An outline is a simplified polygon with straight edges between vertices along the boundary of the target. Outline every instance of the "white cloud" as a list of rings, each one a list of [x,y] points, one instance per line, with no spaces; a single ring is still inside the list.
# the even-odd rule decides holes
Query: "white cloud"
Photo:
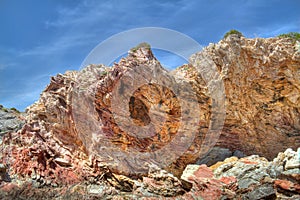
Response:
[[[93,28],[91,32],[96,30],[94,29],[99,29],[100,27],[94,25],[99,25],[106,29],[107,28],[111,29],[112,27],[120,25],[120,21],[129,23],[128,17],[133,16],[139,12],[133,12],[129,9],[135,8],[136,10],[144,4],[138,3],[121,1],[116,3],[116,1],[108,1],[104,2],[98,1],[83,1],[75,7],[61,7],[57,9],[57,13],[58,17],[56,20],[44,22],[47,28],[71,28],[77,27],[79,29],[87,31],[86,27],[87,28]],[[131,18],[137,23],[141,18]]]
[[[124,19],[128,4],[116,5],[112,2],[107,2],[103,3],[89,1],[87,2],[83,1],[75,7],[61,7],[57,9],[58,19],[51,21],[45,21],[45,27],[56,31],[58,36],[44,44],[33,48],[24,50],[19,53],[20,56],[44,56],[56,54],[62,54],[72,48],[87,46],[91,44],[97,44],[111,35],[105,33],[112,32],[116,27],[120,28],[121,24],[127,26]]]
[[[151,3],[161,10],[158,11],[146,4],[141,3],[138,1],[133,1],[129,2],[123,1],[120,2],[112,1],[101,2],[97,1],[84,1],[73,7],[61,7],[57,9],[58,18],[54,20],[45,22],[46,28],[53,29],[57,32],[60,33],[56,39],[40,46],[37,46],[31,49],[21,51],[19,55],[24,56],[45,56],[59,53],[62,54],[72,48],[77,47],[93,45],[96,45],[109,37],[113,34],[132,28],[136,28],[149,23],[149,25],[153,24],[157,24],[156,26],[163,24],[162,15],[171,18],[176,13],[167,13],[167,11],[171,9],[177,12],[180,10],[182,5],[177,3],[163,2],[165,3],[157,2]],[[145,15],[148,11],[152,15]],[[169,19],[165,19],[166,22]]]
[[[59,53],[66,51],[71,48],[74,47],[88,44],[89,40],[93,35],[91,34],[82,34],[78,35],[72,34],[74,35],[69,34],[71,35],[64,35],[55,40],[40,46],[37,46],[31,49],[27,50],[23,50],[19,52],[20,57],[21,56],[44,56],[51,55]]]
[[[117,9],[118,8],[114,8],[113,1],[111,2],[107,2],[103,3],[99,2],[86,2],[84,1],[80,3],[74,8],[75,7],[61,7],[57,9],[58,19],[53,21],[48,21],[44,24],[49,28],[54,27],[79,26],[86,26],[100,20],[103,20],[104,22],[108,20],[109,16],[114,15]],[[114,12],[111,11],[114,10]]]
[[[5,63],[0,63],[0,70],[3,70],[16,65],[16,63],[11,63],[3,64]]]
[[[253,34],[256,36],[261,37],[273,37],[283,33],[291,32],[289,31],[298,29],[299,32],[300,30],[299,26],[295,25],[298,23],[290,23],[283,26],[282,25],[280,26],[275,27],[273,26],[264,28],[260,28],[257,33]]]

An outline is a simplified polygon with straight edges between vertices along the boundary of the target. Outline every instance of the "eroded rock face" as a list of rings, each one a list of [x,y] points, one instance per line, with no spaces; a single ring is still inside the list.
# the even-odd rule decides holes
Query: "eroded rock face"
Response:
[[[100,68],[88,67],[77,75],[77,81],[74,87],[72,106],[72,113],[77,132],[77,137],[82,141],[88,155],[100,163],[109,166],[115,173],[138,175],[145,174],[149,171],[147,165],[155,164],[159,163],[160,166],[166,168],[181,155],[186,156],[185,152],[189,149],[190,145],[193,144],[196,151],[196,145],[200,144],[199,140],[200,136],[193,137],[198,131],[197,123],[199,114],[196,94],[193,97],[189,84],[183,81],[179,83],[162,68],[160,64],[154,57],[150,49],[142,48],[130,52],[128,57],[115,64],[112,69],[107,70],[104,75]],[[178,174],[183,170],[186,163],[196,159],[200,155],[189,152],[189,159],[182,159],[178,166],[171,166],[169,170]],[[79,80],[89,80],[88,84],[84,81],[78,81]],[[185,99],[178,99],[183,96]]]
[[[273,159],[279,152],[284,150],[289,147],[298,147],[300,143],[300,92],[299,88],[300,82],[300,49],[293,41],[286,39],[279,39],[275,38],[265,39],[256,38],[252,39],[241,38],[234,35],[216,44],[211,44],[202,51],[196,54],[191,57],[191,62],[202,57],[210,57],[217,66],[225,84],[226,102],[226,118],[222,133],[218,142],[218,146],[230,149],[231,151],[238,150],[242,151],[246,155],[256,154],[261,155],[269,159]],[[178,74],[194,81],[196,90],[200,93],[203,91],[202,80],[196,71],[193,67],[187,69],[183,67],[176,70]]]
[[[207,87],[210,83],[205,82],[201,75],[210,67],[210,62],[216,65],[219,72],[218,79],[223,79],[226,96],[226,117],[221,136],[217,142],[217,149],[224,149],[224,156],[220,160],[237,152],[241,155],[258,154],[272,160],[280,152],[289,147],[298,147],[300,135],[300,53],[293,42],[287,39],[249,39],[232,36],[216,44],[212,44],[190,58],[192,63],[181,67],[169,74],[164,70],[148,48],[142,48],[129,52],[129,56],[110,68],[102,65],[91,65],[79,72],[68,72],[53,77],[38,101],[27,109],[26,123],[20,131],[6,136],[3,140],[1,159],[4,167],[12,180],[31,179],[34,186],[50,185],[55,186],[79,184],[85,182],[105,185],[86,188],[79,186],[82,192],[109,189],[112,193],[121,195],[118,191],[139,191],[144,194],[169,196],[184,195],[204,195],[207,188],[214,193],[214,198],[225,196],[234,196],[236,184],[240,186],[258,182],[259,180],[219,179],[210,173],[209,177],[197,176],[191,178],[190,184],[178,179],[187,165],[201,159],[199,163],[206,159],[205,163],[213,164],[214,154],[203,159],[204,138],[215,119],[211,120],[212,114],[212,106],[215,101],[209,94]],[[148,80],[148,74],[157,74],[156,78],[165,82],[141,85],[126,96],[126,102],[121,98],[114,98],[115,94],[122,94],[122,78],[137,71]],[[167,162],[162,165],[165,171],[161,174],[158,169],[153,175],[148,174],[149,164],[160,164],[156,160],[163,161],[170,157],[171,162]],[[258,193],[268,192],[273,199],[274,193],[268,182],[260,191],[252,190],[247,199]],[[210,60],[204,66],[192,65],[195,61],[204,58]],[[277,181],[275,185],[279,188],[285,188],[291,183]],[[286,168],[297,166],[297,161],[290,161],[285,164]],[[182,126],[182,119],[192,118],[186,125]],[[126,126],[126,119],[131,119],[132,126]],[[136,178],[142,178],[143,183],[134,182]],[[202,178],[210,178],[210,182],[205,182]],[[174,89],[170,85],[180,85]],[[130,84],[123,84],[127,89]],[[183,132],[187,137],[180,137]],[[144,137],[147,133],[152,137]],[[192,87],[194,97],[190,91]],[[221,191],[220,186],[226,188]],[[266,159],[260,162],[267,163]],[[250,166],[241,166],[245,169]],[[125,126],[119,126],[124,122]]]

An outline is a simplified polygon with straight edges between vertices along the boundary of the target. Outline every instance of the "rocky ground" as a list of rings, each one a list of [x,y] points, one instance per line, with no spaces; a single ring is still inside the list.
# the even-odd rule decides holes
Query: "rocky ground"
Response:
[[[114,64],[111,68],[103,65],[91,65],[79,72],[74,71],[52,77],[50,83],[42,93],[40,99],[26,110],[26,114],[21,115],[12,110],[0,109],[1,148],[0,159],[0,170],[1,176],[0,195],[1,199],[300,199],[300,158],[300,54],[299,43],[287,38],[249,39],[236,35],[232,35],[216,44],[211,44],[200,52],[192,56],[189,64],[180,67],[169,74],[164,70],[147,45],[132,49],[127,57]],[[130,90],[130,80],[138,81],[142,78],[148,82],[151,74],[163,82],[155,82]],[[211,96],[219,94],[217,90],[209,91],[210,87],[220,82],[224,83],[226,99],[217,100]],[[205,138],[214,138],[214,132],[221,124],[221,133],[210,152],[202,151],[211,145]],[[124,106],[122,97],[114,98],[128,88],[131,92]],[[212,79],[202,77],[214,66],[217,70]],[[147,129],[137,129],[136,134],[150,134],[151,138],[134,135],[135,131],[134,127],[151,127]],[[223,125],[222,116],[220,101],[226,108],[226,116]],[[193,118],[186,126],[182,126],[180,119]],[[128,118],[132,119],[132,126],[119,126],[128,123]],[[169,89],[177,83],[179,90]],[[196,97],[190,95],[191,88]],[[196,130],[196,137],[191,137]],[[170,157],[170,162],[163,163]],[[180,137],[183,132],[186,137]],[[199,106],[201,112],[197,112]]]
[[[6,169],[2,166],[1,170],[2,180],[0,191],[0,195],[1,199],[183,199],[247,199],[251,200],[266,199],[288,199],[295,200],[300,198],[300,164],[299,160],[300,152],[300,147],[297,152],[289,148],[284,152],[279,154],[273,161],[269,161],[265,158],[254,155],[242,158],[232,157],[226,159],[211,166],[192,164],[187,166],[179,179],[170,173],[155,166],[150,167],[148,175],[137,179],[133,179],[129,177],[112,173],[108,168],[103,168],[101,173],[92,176],[85,180],[75,182],[71,184],[57,186],[44,184],[42,177],[36,176],[23,181],[17,180],[10,180]]]

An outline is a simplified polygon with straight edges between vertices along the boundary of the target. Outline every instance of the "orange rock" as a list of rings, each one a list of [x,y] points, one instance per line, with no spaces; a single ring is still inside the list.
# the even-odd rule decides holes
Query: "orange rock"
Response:
[[[216,169],[220,166],[227,163],[231,163],[236,161],[239,159],[237,157],[233,156],[234,157],[227,158],[223,161],[218,162],[215,164],[209,167],[210,169],[214,171]]]
[[[245,159],[241,159],[240,161],[246,164],[249,164],[254,165],[258,164],[258,162],[252,161]]]

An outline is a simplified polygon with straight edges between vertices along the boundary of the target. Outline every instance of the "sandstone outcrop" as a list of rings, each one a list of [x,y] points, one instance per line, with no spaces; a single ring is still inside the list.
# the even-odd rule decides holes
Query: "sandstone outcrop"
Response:
[[[26,192],[26,197],[34,198],[35,190],[46,192],[55,199],[57,194],[74,196],[87,195],[107,198],[112,195],[131,198],[151,198],[180,196],[186,199],[201,195],[205,199],[217,199],[225,196],[231,200],[238,196],[250,199],[261,194],[269,194],[265,198],[275,198],[288,193],[294,196],[299,194],[299,170],[299,157],[290,150],[283,155],[289,154],[289,158],[280,158],[281,153],[271,164],[265,158],[272,160],[278,153],[290,148],[297,149],[300,145],[300,50],[293,40],[276,38],[264,39],[259,38],[251,39],[232,35],[216,44],[211,44],[200,52],[192,56],[189,64],[182,66],[170,73],[164,70],[147,45],[130,51],[128,57],[122,59],[111,67],[100,65],[91,65],[78,72],[70,71],[53,77],[38,101],[27,109],[25,125],[17,132],[6,134],[3,139],[1,155],[2,191],[5,198],[14,192]],[[211,154],[206,155],[204,149],[209,145],[205,138],[213,137],[209,131],[222,125],[218,119],[223,114],[212,110],[218,108],[220,102],[226,106],[226,115],[222,131]],[[221,79],[224,84],[225,99],[221,101],[212,97],[208,87]],[[234,154],[240,157],[255,154],[263,157],[234,158],[227,170],[219,172],[225,164],[212,164]],[[213,171],[204,165],[196,166],[192,175],[179,179],[187,165],[193,163],[212,165]],[[208,71],[213,63],[218,71],[215,79],[208,80],[202,77]],[[258,170],[266,175],[247,180],[248,168],[254,173]],[[56,188],[56,192],[49,192],[48,186]],[[235,164],[243,168],[236,173]],[[23,181],[24,185],[18,185],[15,181]],[[206,59],[200,65],[196,62]],[[24,190],[25,186],[33,191]],[[272,179],[264,180],[266,176]],[[212,195],[205,197],[208,193]]]

